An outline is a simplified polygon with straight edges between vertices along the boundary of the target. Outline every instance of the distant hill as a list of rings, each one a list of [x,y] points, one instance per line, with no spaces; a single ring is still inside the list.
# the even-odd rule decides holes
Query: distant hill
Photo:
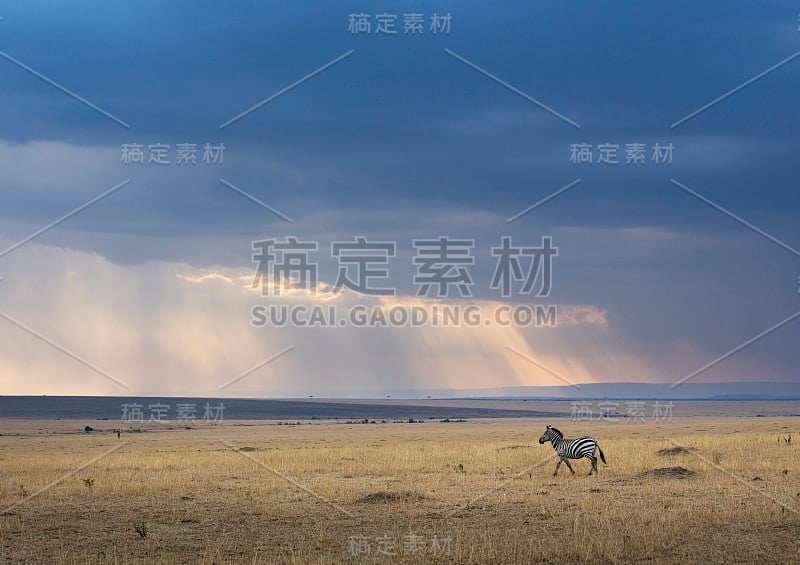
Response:
[[[800,383],[776,382],[735,382],[701,383],[688,382],[672,388],[671,384],[635,383],[597,383],[581,384],[576,387],[567,385],[561,386],[542,386],[506,387],[487,389],[453,390],[449,391],[443,390],[425,391],[421,393],[435,397],[480,398],[574,399],[633,399],[698,400],[800,400]]]
[[[136,404],[144,424],[155,416],[154,407],[161,407],[162,420],[178,425],[177,419],[203,421],[206,417],[206,404],[210,405],[207,419],[236,420],[254,420],[261,419],[284,420],[338,419],[345,420],[391,420],[409,421],[475,418],[565,417],[571,412],[568,405],[559,410],[514,409],[510,407],[493,408],[477,406],[446,406],[417,403],[333,400],[287,400],[268,399],[157,397],[91,397],[69,396],[0,396],[0,418],[75,419],[103,420],[109,422],[106,426],[119,427],[121,419],[133,420],[130,415]],[[136,426],[138,421],[126,421],[124,426]],[[182,406],[185,415],[178,416]]]
[[[732,401],[741,400],[746,401],[759,400],[763,400],[767,401],[772,400],[786,400],[786,398],[778,397],[771,395],[735,394],[724,394],[722,395],[716,395],[710,398],[713,400],[719,400]]]

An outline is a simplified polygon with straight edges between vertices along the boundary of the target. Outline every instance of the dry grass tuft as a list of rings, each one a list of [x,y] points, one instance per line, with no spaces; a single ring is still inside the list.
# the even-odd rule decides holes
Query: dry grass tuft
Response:
[[[362,497],[356,500],[356,503],[370,503],[393,502],[406,502],[424,500],[428,498],[418,493],[411,491],[396,492],[378,491]]]
[[[697,449],[688,447],[680,446],[674,446],[676,447],[660,449],[657,453],[659,455],[664,456],[693,453]]]
[[[639,475],[641,477],[669,477],[682,478],[695,476],[698,473],[680,466],[675,466],[673,467],[659,468],[647,471]]]

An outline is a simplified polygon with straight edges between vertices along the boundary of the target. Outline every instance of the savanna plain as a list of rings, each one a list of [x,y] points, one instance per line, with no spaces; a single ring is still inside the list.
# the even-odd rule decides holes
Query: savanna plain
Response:
[[[527,418],[450,421],[347,423],[340,421],[228,421],[184,426],[144,423],[136,429],[125,425],[118,440],[115,422],[93,422],[94,432],[84,432],[82,420],[0,420],[0,557],[4,563],[266,563],[800,563],[800,417],[684,417],[663,421],[618,421]],[[574,461],[575,476],[563,465],[554,478],[556,458],[552,446],[537,443],[548,423],[562,430],[568,439],[589,434],[597,439],[607,459],[596,476],[588,476],[589,460]]]

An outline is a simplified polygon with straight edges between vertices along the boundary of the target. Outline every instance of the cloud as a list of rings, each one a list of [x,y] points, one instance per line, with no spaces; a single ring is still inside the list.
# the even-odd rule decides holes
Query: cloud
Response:
[[[202,284],[209,281],[222,281],[229,284],[234,284],[234,281],[230,278],[218,272],[212,272],[210,273],[206,273],[194,276],[180,273],[177,274],[178,278],[194,284]]]
[[[124,180],[131,183],[0,260],[2,308],[127,381],[136,390],[214,390],[219,379],[228,379],[292,343],[297,349],[236,384],[235,391],[250,394],[380,390],[426,383],[537,383],[554,379],[506,349],[508,344],[576,379],[668,378],[731,349],[796,308],[796,258],[669,183],[673,177],[791,245],[800,238],[793,150],[800,118],[794,109],[798,78],[793,61],[673,130],[668,125],[792,53],[797,19],[778,4],[758,11],[739,1],[720,11],[682,0],[657,13],[638,4],[534,7],[521,1],[491,12],[475,1],[452,6],[455,30],[447,37],[356,37],[346,32],[346,11],[320,10],[318,4],[257,5],[246,15],[220,3],[202,10],[186,2],[147,12],[113,1],[90,14],[63,6],[31,9],[27,3],[7,6],[3,16],[4,50],[131,124],[127,130],[8,61],[0,61],[5,97],[0,144],[0,239],[6,248]],[[511,328],[255,329],[250,324],[250,307],[262,298],[252,286],[252,241],[291,235],[320,243],[320,285],[312,298],[296,288],[281,299],[288,303],[351,305],[366,298],[330,292],[336,270],[328,245],[358,236],[398,242],[391,283],[411,305],[413,238],[445,235],[475,239],[475,298],[485,309],[501,304],[488,289],[494,261],[489,249],[505,234],[527,246],[550,234],[560,249],[551,300],[561,308],[559,328]],[[11,354],[0,361],[2,385],[11,390],[118,392],[112,384],[15,327],[0,323]],[[127,167],[120,163],[121,143],[225,143],[225,163],[218,167]],[[568,161],[570,143],[675,143],[674,162],[668,166],[575,166]],[[718,375],[791,377],[797,364],[789,326],[720,367]],[[446,54],[445,46],[582,124],[580,131]],[[352,48],[353,56],[287,92],[223,131],[219,124]],[[577,178],[582,183],[512,223],[504,221]],[[289,223],[220,183],[220,176],[294,220]],[[702,31],[719,24],[744,33],[710,35]],[[683,340],[695,349],[670,349]],[[678,47],[675,30],[687,32]]]
[[[607,325],[607,312],[593,305],[561,305],[559,308],[559,325],[566,325],[597,324],[603,325]]]
[[[588,379],[589,372],[568,359],[567,345],[558,343],[559,328],[537,329],[528,335],[517,327],[440,327],[256,328],[251,325],[251,308],[257,304],[313,305],[332,301],[345,310],[357,305],[388,310],[394,306],[423,307],[429,314],[443,307],[443,301],[413,297],[375,298],[348,291],[332,295],[329,284],[322,284],[323,297],[296,292],[276,298],[263,298],[252,288],[253,272],[240,269],[197,269],[185,264],[159,261],[133,265],[116,265],[99,255],[31,243],[26,253],[8,256],[8,274],[0,287],[0,310],[132,388],[126,390],[6,321],[0,322],[0,336],[8,351],[0,361],[1,386],[6,394],[122,394],[126,393],[221,394],[218,387],[287,346],[295,346],[295,350],[241,380],[225,393],[249,396],[280,396],[316,393],[359,395],[382,390],[516,385],[550,382],[552,377],[510,360],[506,348],[510,344],[536,354],[573,375]],[[606,326],[603,312],[594,306],[566,306],[565,326]],[[496,301],[474,300],[485,314],[502,304]],[[528,345],[533,334],[540,343]],[[36,281],[36,293],[31,293],[31,281]]]

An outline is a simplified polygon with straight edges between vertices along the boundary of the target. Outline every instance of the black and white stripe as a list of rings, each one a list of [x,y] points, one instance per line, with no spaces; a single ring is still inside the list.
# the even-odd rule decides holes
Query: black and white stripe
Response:
[[[543,444],[550,441],[559,458],[553,476],[557,475],[558,469],[563,461],[574,475],[574,471],[568,459],[580,459],[585,457],[591,460],[592,467],[588,475],[590,475],[597,471],[597,457],[594,453],[598,452],[601,459],[605,465],[606,461],[602,451],[594,438],[590,437],[583,437],[572,440],[567,440],[563,439],[563,434],[559,430],[548,425],[545,432],[539,439],[539,443]]]

